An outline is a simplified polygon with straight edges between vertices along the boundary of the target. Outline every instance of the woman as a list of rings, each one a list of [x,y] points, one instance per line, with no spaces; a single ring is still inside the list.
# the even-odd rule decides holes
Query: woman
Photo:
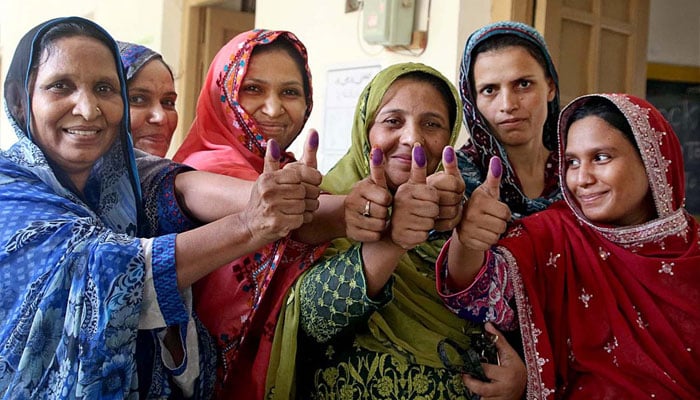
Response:
[[[197,198],[203,183],[213,179],[219,192],[228,192],[224,179],[155,157],[134,157],[129,131],[126,85],[116,42],[98,24],[76,17],[48,20],[29,31],[21,40],[12,59],[4,89],[8,116],[20,140],[0,156],[0,214],[2,297],[0,312],[3,322],[0,334],[0,394],[5,398],[120,398],[207,397],[211,389],[213,363],[206,335],[198,335],[191,311],[190,285],[206,273],[275,239],[302,224],[307,200],[304,195],[273,205],[261,184],[280,189],[282,182],[261,180],[253,188],[250,202],[243,212],[229,215],[221,198]],[[198,223],[217,216],[221,219],[197,228]],[[267,170],[273,170],[276,162],[270,151]]]
[[[312,87],[305,46],[291,33],[284,31],[253,30],[236,36],[218,52],[211,65],[197,104],[196,118],[185,141],[173,158],[197,168],[242,179],[240,195],[247,199],[248,188],[246,184],[257,179],[263,170],[266,141],[273,138],[285,150],[300,133],[312,109]],[[219,351],[216,398],[262,398],[272,339],[279,309],[289,287],[304,269],[321,255],[325,246],[307,245],[287,237],[256,250],[209,275],[194,287],[195,307],[204,324],[216,340]],[[294,154],[283,153],[281,160],[285,170],[293,168],[303,177],[319,175],[314,162],[294,162]],[[315,132],[310,135],[307,149],[317,149],[318,137]]]
[[[458,372],[445,368],[438,354],[438,343],[447,338],[455,341],[466,351],[469,347],[469,332],[476,329],[443,307],[435,290],[432,264],[446,236],[433,230],[437,220],[452,221],[443,228],[449,230],[460,214],[463,182],[459,175],[451,145],[458,136],[460,103],[454,86],[436,70],[422,64],[406,63],[391,66],[378,73],[361,94],[356,111],[350,151],[324,178],[323,188],[333,193],[348,194],[346,202],[346,220],[349,225],[364,225],[369,237],[378,232],[376,237],[363,243],[336,240],[324,259],[303,275],[289,296],[275,338],[276,353],[270,362],[280,367],[270,369],[268,391],[276,398],[288,398],[296,392],[299,398],[376,398],[464,398],[470,396],[463,386]],[[300,338],[296,377],[291,356],[297,348],[297,331],[300,324]],[[436,173],[443,151],[446,171]],[[464,366],[469,371],[481,371],[477,358],[476,364]]]
[[[695,305],[699,302],[700,266],[699,226],[684,208],[684,172],[681,146],[670,125],[652,105],[631,95],[603,94],[584,96],[573,101],[562,112],[560,123],[559,168],[565,200],[516,224],[494,249],[487,252],[462,252],[462,258],[444,260],[445,251],[438,261],[438,270],[448,264],[445,300],[458,314],[475,321],[492,320],[504,329],[519,324],[522,331],[528,374],[528,398],[629,398],[692,399],[700,397],[700,363],[694,354],[700,346],[700,313]],[[517,304],[517,314],[507,302],[514,298]],[[457,283],[452,276],[472,276]],[[454,238],[448,247],[463,247]]]
[[[175,105],[177,98],[172,71],[164,61],[161,55],[144,46],[132,43],[118,42],[127,81],[130,112],[131,131],[135,148],[160,157],[165,157],[178,122],[178,115]]]

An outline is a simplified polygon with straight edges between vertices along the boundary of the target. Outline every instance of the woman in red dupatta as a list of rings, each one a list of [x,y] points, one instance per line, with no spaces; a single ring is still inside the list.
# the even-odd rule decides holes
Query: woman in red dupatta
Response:
[[[288,236],[213,272],[193,287],[195,308],[201,320],[216,340],[219,350],[219,360],[215,393],[216,398],[259,399],[263,396],[271,345],[280,306],[288,289],[305,268],[322,255],[326,245],[315,246],[299,243]],[[268,90],[263,83],[242,87],[250,67],[256,46],[264,46],[277,41],[286,43],[285,53],[295,52],[299,55],[288,55],[302,71],[303,94],[285,88],[280,96],[304,96],[306,107],[299,110],[302,115],[289,115],[301,123],[296,132],[285,140],[277,139],[285,148],[298,135],[312,108],[311,76],[308,68],[306,48],[292,33],[284,31],[253,30],[238,35],[222,48],[213,60],[197,103],[196,118],[185,140],[173,159],[200,169],[253,181],[263,172],[265,150],[268,137],[261,127],[269,128],[244,109],[241,103],[241,91],[256,93]],[[293,153],[285,153],[281,159],[282,166],[295,161]]]
[[[447,243],[437,263],[440,278],[438,284],[447,305],[465,318],[478,321],[493,321],[503,329],[520,324],[528,372],[527,398],[567,398],[571,399],[610,398],[700,399],[700,334],[700,247],[697,221],[685,210],[684,170],[681,145],[671,127],[657,109],[644,100],[628,95],[586,95],[575,100],[562,111],[559,126],[560,171],[565,200],[514,225],[498,245],[484,255],[485,262],[468,288],[458,293],[450,282],[453,265],[447,259]],[[576,170],[582,164],[569,142],[577,110],[602,99],[612,104],[611,109],[620,112],[631,128],[631,134],[648,181],[648,192],[641,208],[650,210],[645,222],[626,225],[596,222],[596,200],[573,190]],[[602,141],[594,145],[592,164],[606,164],[618,156]],[[619,200],[611,206],[626,209],[623,217],[639,214],[640,208]],[[507,301],[515,297],[518,312],[508,309]],[[624,172],[632,179],[634,166],[626,164]],[[601,117],[601,123],[616,129]],[[460,258],[462,266],[470,261]]]

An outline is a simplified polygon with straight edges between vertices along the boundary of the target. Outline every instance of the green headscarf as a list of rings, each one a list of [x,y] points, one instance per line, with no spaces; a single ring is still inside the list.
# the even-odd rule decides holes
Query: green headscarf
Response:
[[[469,347],[469,340],[466,333],[472,330],[472,326],[445,307],[436,290],[434,264],[447,235],[430,235],[439,237],[422,244],[402,256],[394,273],[393,300],[383,308],[373,314],[368,322],[369,333],[360,334],[356,337],[358,345],[373,351],[390,354],[400,362],[407,364],[417,363],[437,368],[444,368],[437,351],[438,342],[448,337],[465,349]],[[384,96],[394,81],[407,74],[418,71],[438,78],[447,84],[454,99],[454,119],[449,144],[454,145],[460,130],[461,101],[454,85],[437,70],[419,63],[402,63],[390,66],[379,72],[365,88],[358,99],[352,131],[352,144],[346,155],[334,166],[324,178],[321,188],[333,194],[347,194],[355,183],[370,175],[369,162],[370,145],[368,137],[369,130]],[[296,351],[296,336],[299,318],[299,284],[302,276],[289,294],[277,327],[268,376],[268,393],[272,390],[273,398],[287,398],[294,395],[294,363]],[[346,239],[336,239],[323,256],[328,257],[348,249],[353,243]]]
[[[353,184],[369,176],[369,156],[371,147],[368,136],[369,130],[385,94],[394,81],[407,74],[415,72],[421,72],[438,78],[446,83],[452,93],[457,110],[451,110],[450,114],[455,116],[450,138],[449,144],[453,146],[458,137],[461,126],[461,101],[454,85],[438,71],[426,65],[418,63],[403,63],[390,66],[380,71],[364,89],[360,95],[354,117],[351,137],[352,143],[348,151],[326,175],[323,180],[321,187],[328,192],[335,194],[348,194]]]

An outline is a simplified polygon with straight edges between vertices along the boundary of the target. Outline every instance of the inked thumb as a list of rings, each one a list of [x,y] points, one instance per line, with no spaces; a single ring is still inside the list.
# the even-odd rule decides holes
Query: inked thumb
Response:
[[[264,163],[264,167],[263,172],[272,172],[276,171],[280,169],[280,164],[281,152],[279,144],[273,139],[268,139]]]
[[[386,178],[385,173],[384,167],[383,152],[381,148],[377,147],[373,147],[370,154],[370,176],[373,182],[380,187],[387,188]]]
[[[317,130],[311,129],[307,137],[301,161],[306,165],[313,168],[317,168],[317,153],[319,142],[319,135]]]
[[[500,187],[502,172],[502,164],[500,158],[495,156],[490,159],[489,165],[489,169],[486,180],[482,185],[485,190],[493,197],[497,199],[500,198]]]

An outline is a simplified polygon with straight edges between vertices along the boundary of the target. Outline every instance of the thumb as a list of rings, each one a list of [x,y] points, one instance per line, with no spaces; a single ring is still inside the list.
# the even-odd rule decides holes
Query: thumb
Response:
[[[267,143],[263,172],[272,172],[276,171],[280,169],[280,163],[281,151],[278,143],[273,139],[269,139]]]
[[[319,142],[319,135],[317,130],[311,129],[307,137],[301,161],[304,164],[315,169],[317,168],[317,153]]]
[[[490,159],[489,166],[489,170],[485,182],[481,185],[483,189],[493,197],[497,199],[500,198],[500,186],[502,171],[502,164],[500,158],[495,156]]]
[[[370,176],[373,182],[380,187],[387,188],[386,178],[385,173],[384,167],[383,152],[381,148],[377,147],[373,147],[370,154]]]
[[[419,143],[415,143],[413,147],[412,152],[412,163],[410,175],[410,181],[413,183],[426,183],[426,179],[427,175],[426,170],[427,163],[425,151],[423,147]]]
[[[455,152],[454,148],[451,146],[446,146],[443,150],[442,156],[442,160],[445,173],[449,174],[454,176],[461,177],[457,164]]]

